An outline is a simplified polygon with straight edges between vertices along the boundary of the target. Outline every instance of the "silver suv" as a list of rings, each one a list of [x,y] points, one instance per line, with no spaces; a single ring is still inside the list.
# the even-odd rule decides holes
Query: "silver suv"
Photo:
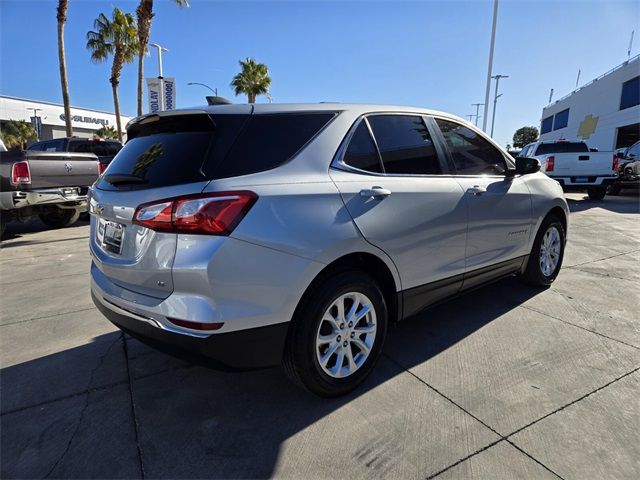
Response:
[[[336,396],[352,390],[366,378],[380,354],[389,323],[414,315],[429,305],[505,276],[519,274],[529,285],[549,286],[559,273],[564,252],[569,210],[558,183],[539,172],[538,160],[512,157],[472,125],[448,114],[417,108],[343,104],[273,105],[216,106],[141,116],[128,125],[128,142],[90,191],[92,296],[99,310],[119,328],[158,348],[195,359],[238,368],[250,368],[280,364],[296,383],[321,396]]]

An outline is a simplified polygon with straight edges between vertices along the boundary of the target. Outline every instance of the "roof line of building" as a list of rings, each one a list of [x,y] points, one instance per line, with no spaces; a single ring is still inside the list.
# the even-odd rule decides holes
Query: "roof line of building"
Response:
[[[575,93],[594,83],[604,77],[625,66],[631,63],[640,59],[640,54],[639,54],[623,62],[605,73],[583,85],[575,89],[569,93],[557,100],[549,104],[544,107],[545,108],[558,103],[564,100]]]
[[[12,96],[8,95],[0,95],[0,98],[4,98],[9,99],[34,103],[38,103],[43,104],[55,106],[64,107],[64,105],[60,103],[30,99],[19,97]],[[84,107],[78,107],[71,104],[70,108],[108,114],[111,115],[115,115],[115,113],[113,112],[102,110],[92,109]],[[133,118],[134,116],[120,113],[124,117],[129,117]]]

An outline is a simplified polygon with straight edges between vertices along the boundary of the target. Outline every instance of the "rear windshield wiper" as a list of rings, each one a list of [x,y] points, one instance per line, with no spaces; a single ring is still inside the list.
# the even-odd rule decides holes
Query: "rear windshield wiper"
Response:
[[[108,183],[115,186],[119,185],[134,184],[141,184],[148,183],[148,181],[142,178],[135,175],[127,174],[107,174],[103,179]]]

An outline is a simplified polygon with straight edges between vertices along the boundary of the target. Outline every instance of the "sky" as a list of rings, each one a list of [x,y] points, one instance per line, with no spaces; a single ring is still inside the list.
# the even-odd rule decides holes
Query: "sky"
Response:
[[[155,0],[151,41],[170,49],[163,57],[164,75],[177,78],[177,107],[201,105],[209,91],[199,86],[188,86],[187,82],[201,82],[218,89],[219,94],[239,103],[247,102],[245,96],[235,97],[229,83],[239,69],[238,60],[250,57],[268,65],[272,79],[271,92],[274,102],[310,102],[329,101],[420,106],[450,112],[465,118],[476,111],[472,104],[484,102],[491,29],[492,1],[392,1],[242,1],[190,0],[190,8],[180,8],[170,0]],[[493,73],[510,76],[500,82],[494,138],[503,145],[510,143],[515,129],[525,125],[539,126],[542,109],[548,102],[551,87],[556,100],[574,89],[579,69],[582,85],[626,60],[631,31],[637,29],[631,56],[640,53],[640,2],[616,0],[584,1],[549,0],[545,1],[500,0]],[[56,0],[0,0],[0,94],[61,103],[57,50]],[[91,64],[86,45],[86,34],[101,11],[109,16],[114,7],[133,13],[138,1],[70,0],[65,39],[72,106],[114,111],[109,80],[111,63]],[[136,112],[136,63],[125,66],[120,85],[121,112],[133,116]],[[145,76],[158,76],[156,52],[145,59]]]

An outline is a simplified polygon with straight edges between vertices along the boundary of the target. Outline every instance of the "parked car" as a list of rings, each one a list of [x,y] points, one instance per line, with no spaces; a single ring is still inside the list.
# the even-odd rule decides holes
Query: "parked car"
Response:
[[[52,228],[63,228],[71,225],[78,220],[80,213],[87,210],[87,196],[88,188],[98,177],[98,158],[93,153],[50,153],[38,151],[9,151],[0,153],[0,237],[4,232],[6,224],[11,221],[26,221],[32,217],[39,216],[43,223]]]
[[[94,153],[98,158],[100,163],[99,168],[99,172],[101,175],[109,164],[122,147],[122,145],[119,141],[110,139],[103,139],[97,136],[90,138],[66,137],[32,143],[28,148],[29,151],[62,152],[81,153]]]
[[[585,142],[553,141],[537,141],[524,147],[520,155],[540,160],[543,172],[560,183],[565,191],[586,191],[592,200],[602,200],[606,195],[607,187],[616,181],[618,165],[618,157],[612,152],[597,152],[589,148]]]
[[[640,140],[622,152],[618,152],[619,162],[618,176],[614,185],[609,187],[609,193],[613,195],[619,194],[622,189],[628,189],[626,188],[636,189],[640,188]]]
[[[281,364],[296,383],[321,396],[337,396],[354,389],[370,373],[382,349],[388,324],[416,314],[433,303],[506,276],[518,274],[529,284],[544,288],[553,282],[561,268],[569,213],[560,185],[541,173],[536,159],[513,158],[473,125],[446,113],[407,107],[329,104],[307,105],[255,105],[208,106],[195,110],[177,110],[139,117],[128,125],[128,142],[90,192],[91,294],[98,309],[118,327],[150,345],[178,355],[216,361],[239,369]]]

